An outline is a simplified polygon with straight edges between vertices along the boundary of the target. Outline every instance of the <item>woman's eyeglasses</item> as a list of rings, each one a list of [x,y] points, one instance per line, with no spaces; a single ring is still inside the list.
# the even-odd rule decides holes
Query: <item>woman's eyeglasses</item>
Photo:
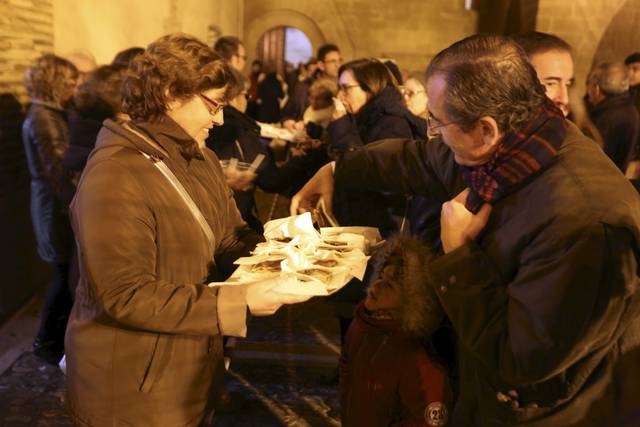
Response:
[[[218,114],[224,107],[225,103],[218,101],[212,99],[203,94],[199,94],[198,96],[200,97],[208,111],[210,115],[214,116]]]
[[[361,87],[357,84],[350,84],[352,85],[344,84],[339,84],[339,89],[344,92],[348,92],[349,89],[357,87]]]

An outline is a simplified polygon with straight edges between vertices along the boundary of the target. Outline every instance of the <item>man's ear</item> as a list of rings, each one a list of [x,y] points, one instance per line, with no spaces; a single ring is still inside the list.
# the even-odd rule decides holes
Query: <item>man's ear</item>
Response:
[[[489,116],[482,116],[478,121],[478,130],[482,139],[483,143],[488,148],[492,148],[498,144],[503,135],[499,128],[497,123],[493,117]]]

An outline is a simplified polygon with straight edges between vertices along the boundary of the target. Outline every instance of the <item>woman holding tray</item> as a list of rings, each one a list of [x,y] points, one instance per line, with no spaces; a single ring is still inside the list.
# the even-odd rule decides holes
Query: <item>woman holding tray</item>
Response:
[[[256,315],[272,314],[284,303],[300,302],[308,297],[272,293],[273,282],[246,286],[207,287],[207,283],[229,273],[233,260],[251,250],[260,238],[243,223],[225,180],[217,157],[203,145],[213,127],[221,124],[230,70],[207,45],[192,37],[178,34],[161,37],[131,63],[123,87],[124,110],[133,120],[122,125],[107,119],[81,178],[71,209],[72,222],[79,248],[81,277],[66,336],[68,402],[76,423],[89,426],[133,425],[138,426],[199,426],[208,417],[213,399],[212,388],[222,356],[222,335],[245,336],[247,307]]]

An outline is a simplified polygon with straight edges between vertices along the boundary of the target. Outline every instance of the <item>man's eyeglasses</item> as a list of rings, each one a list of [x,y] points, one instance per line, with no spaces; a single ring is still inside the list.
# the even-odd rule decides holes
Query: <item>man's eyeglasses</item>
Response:
[[[434,117],[430,111],[427,111],[427,135],[430,137],[436,136],[438,134],[433,131],[453,124],[458,124],[458,121],[451,121],[446,123],[442,123],[441,121]]]
[[[200,97],[208,111],[210,115],[214,116],[218,114],[224,107],[225,103],[211,99],[205,95],[203,94],[199,94],[198,96]]]

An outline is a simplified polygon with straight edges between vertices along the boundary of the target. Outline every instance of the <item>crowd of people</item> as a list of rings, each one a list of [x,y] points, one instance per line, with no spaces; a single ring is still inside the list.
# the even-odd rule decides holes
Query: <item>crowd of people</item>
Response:
[[[321,200],[340,225],[376,226],[387,241],[367,270],[363,282],[354,280],[331,297],[340,325],[342,344],[339,373],[342,426],[631,425],[640,418],[640,383],[632,374],[640,358],[640,294],[637,289],[640,239],[640,202],[635,188],[640,178],[640,52],[623,61],[596,64],[586,77],[586,95],[577,99],[570,89],[575,80],[572,47],[556,35],[534,32],[509,37],[476,35],[457,42],[435,56],[425,71],[400,70],[392,59],[362,58],[344,62],[337,44],[321,45],[315,58],[282,76],[255,60],[246,74],[247,50],[240,39],[226,35],[211,46],[183,33],[164,36],[144,48],[134,47],[118,53],[111,64],[79,69],[72,61],[48,53],[37,59],[26,71],[25,85],[32,102],[22,129],[31,177],[31,211],[39,256],[52,266],[53,282],[48,291],[34,348],[35,355],[55,365],[66,355],[68,404],[78,425],[210,425],[222,388],[224,337],[246,335],[247,311],[256,316],[273,314],[281,305],[306,301],[307,297],[272,292],[277,279],[244,287],[207,287],[208,282],[225,280],[233,271],[233,261],[254,249],[264,229],[256,206],[256,188],[292,197],[291,214],[314,210]],[[282,157],[260,133],[264,122],[295,134]],[[256,165],[243,171],[229,164]]]

